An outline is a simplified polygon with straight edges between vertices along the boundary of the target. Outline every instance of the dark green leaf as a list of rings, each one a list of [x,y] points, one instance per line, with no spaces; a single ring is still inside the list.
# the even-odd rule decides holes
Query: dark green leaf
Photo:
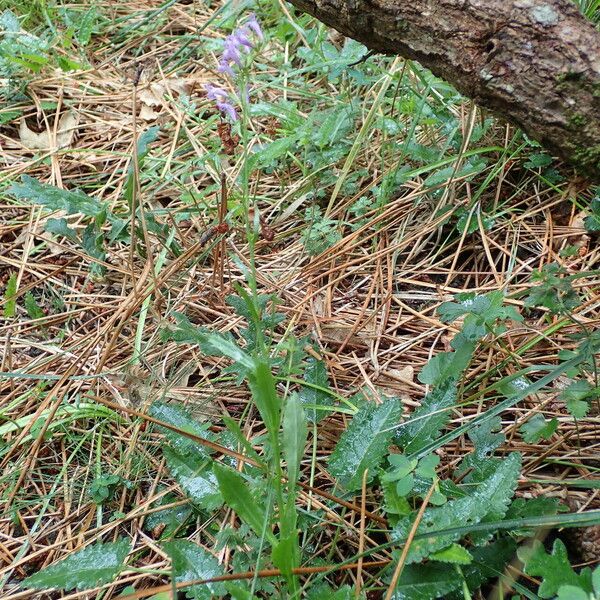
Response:
[[[446,565],[437,563],[429,563],[421,565],[406,565],[403,570],[399,581],[393,595],[393,600],[434,600],[438,598],[443,598],[449,593],[461,586],[462,579],[456,571]]]
[[[253,497],[241,474],[231,469],[215,463],[213,469],[218,481],[219,488],[226,504],[237,513],[241,520],[251,527],[260,538],[265,531],[267,537],[272,543],[276,543],[275,538],[269,529],[267,522],[267,514],[264,506],[259,505],[258,501]]]
[[[149,415],[167,424],[174,426],[181,430],[195,435],[201,438],[207,439],[209,435],[207,431],[210,425],[208,422],[202,423],[190,415],[187,409],[178,404],[154,401],[148,411]],[[208,457],[208,453],[204,446],[181,434],[165,428],[161,428],[161,430],[172,445],[179,453],[186,453],[192,451]]]
[[[184,455],[168,447],[164,447],[163,452],[168,468],[177,482],[194,503],[199,507],[208,510],[212,510],[221,506],[223,502],[215,475],[206,464],[206,460],[193,454]]]
[[[248,375],[248,381],[255,404],[267,429],[272,435],[279,430],[280,424],[281,402],[277,393],[275,380],[272,374],[270,365],[265,360],[259,359],[255,359],[253,368]]]
[[[506,512],[509,503],[514,494],[521,466],[520,454],[513,453],[500,463],[491,475],[479,484],[469,496],[449,501],[444,506],[427,508],[417,530],[418,534],[431,534],[426,537],[414,540],[408,553],[407,564],[418,562],[432,553],[448,546],[460,538],[460,533],[435,534],[444,530],[480,523],[490,515],[501,516]],[[406,540],[413,525],[416,512],[402,519],[394,529],[395,536],[402,541]]]
[[[95,217],[101,214],[106,208],[104,204],[96,199],[91,197],[80,191],[73,192],[61,189],[51,185],[41,183],[37,180],[27,175],[23,175],[21,179],[21,183],[15,183],[7,191],[17,198],[26,200],[33,203],[42,205],[53,211],[65,211],[69,214],[82,214],[88,216]]]
[[[298,480],[300,471],[300,462],[303,455],[308,433],[306,419],[299,397],[296,393],[291,393],[287,400],[284,413],[282,439],[283,450],[287,465],[288,477],[291,487]]]
[[[580,574],[576,573],[571,566],[564,543],[558,538],[553,545],[552,554],[547,554],[542,543],[535,539],[531,547],[519,549],[519,557],[524,563],[524,572],[529,575],[542,577],[543,581],[538,590],[538,595],[542,598],[549,598],[554,597],[562,585],[572,585],[585,590],[589,593],[593,591],[592,582],[592,574],[589,568],[583,569]]]
[[[331,406],[331,396],[325,391],[309,386],[303,386],[300,391],[300,396],[302,403],[305,407],[307,418],[312,422],[319,422],[328,412],[314,408],[316,406]],[[324,362],[309,357],[303,378],[309,384],[322,388],[329,389],[327,368]]]
[[[80,590],[89,589],[112,581],[124,567],[125,561],[131,547],[129,540],[121,539],[115,542],[93,545],[72,554],[63,560],[47,567],[27,578],[21,583],[21,587],[40,589],[57,588],[63,590],[70,590],[76,588]]]
[[[171,559],[174,578],[177,583],[187,581],[211,579],[222,575],[223,571],[216,558],[200,546],[190,541],[182,539],[177,539],[163,544],[164,549]],[[191,587],[186,590],[187,597],[196,600],[209,600],[214,597],[224,597],[225,589],[222,583],[214,583],[198,584]]]
[[[55,235],[65,237],[71,241],[79,244],[79,240],[76,231],[68,226],[67,220],[63,218],[57,219],[53,218],[49,218],[46,223],[45,228],[46,231]]]
[[[353,418],[348,428],[342,435],[329,461],[329,468],[332,475],[337,479],[338,483],[349,491],[354,491],[361,488],[364,470],[369,469],[368,479],[371,480],[376,474],[376,469],[386,454],[389,444],[402,413],[402,404],[397,400],[392,398],[379,405],[372,403],[365,404]]]
[[[537,413],[521,426],[520,430],[526,443],[537,443],[540,439],[549,440],[556,431],[558,426],[558,420],[554,418],[548,422],[540,413]]]
[[[406,422],[402,424],[396,439],[398,444],[403,447],[407,456],[414,456],[434,440],[450,418],[450,407],[454,405],[456,398],[456,388],[453,379],[443,382],[424,398],[420,407],[413,411]]]

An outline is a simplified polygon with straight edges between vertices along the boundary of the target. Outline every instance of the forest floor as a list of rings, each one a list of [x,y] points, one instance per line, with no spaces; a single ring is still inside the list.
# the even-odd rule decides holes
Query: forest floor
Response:
[[[51,9],[40,6],[19,24],[35,38],[26,59],[0,43],[1,67],[11,70],[0,115],[0,418],[1,443],[0,596],[7,600],[34,597],[18,585],[24,578],[86,546],[128,537],[135,557],[114,581],[87,592],[71,591],[60,598],[112,598],[169,582],[170,559],[160,543],[168,534],[202,542],[230,574],[244,566],[228,544],[217,545],[218,531],[236,523],[233,511],[217,508],[194,513],[161,448],[166,435],[159,411],[149,423],[150,405],[184,404],[211,439],[238,452],[250,452],[231,437],[231,419],[256,450],[267,432],[247,386],[225,360],[171,334],[181,313],[193,324],[243,340],[246,323],[238,303],[226,299],[247,288],[275,299],[281,322],[265,323],[263,334],[284,358],[325,370],[311,382],[336,401],[324,418],[311,424],[299,480],[310,486],[296,496],[299,515],[320,509],[320,529],[303,538],[304,552],[327,564],[341,563],[383,542],[384,534],[364,534],[364,511],[381,515],[381,489],[374,484],[345,494],[328,468],[328,457],[363,398],[376,404],[397,397],[406,419],[429,393],[432,382],[418,375],[433,355],[449,352],[463,321],[441,318],[438,308],[465,291],[480,296],[498,291],[523,320],[510,319],[481,340],[458,384],[458,398],[444,432],[466,426],[500,400],[493,383],[523,372],[535,378],[575,355],[598,327],[600,249],[597,240],[600,207],[588,182],[563,168],[511,126],[495,120],[415,64],[381,56],[364,57],[364,48],[337,35],[283,3],[255,9],[266,37],[246,67],[249,99],[246,116],[231,129],[206,96],[204,84],[220,85],[235,94],[237,83],[217,71],[223,38],[248,12],[245,5],[138,1]],[[498,457],[522,454],[516,498],[556,498],[573,513],[600,509],[598,413],[593,359],[564,372],[500,413]],[[598,526],[563,534],[574,565],[595,564],[600,546]],[[439,479],[452,479],[457,463],[473,448],[473,439],[461,434],[436,449]],[[363,586],[373,597],[387,586],[385,575],[354,569],[330,577],[330,582]],[[302,388],[302,371],[287,370],[277,381],[281,396]],[[375,551],[374,560],[391,559],[390,548]],[[196,435],[184,419],[169,424]],[[253,587],[258,596],[276,592]]]

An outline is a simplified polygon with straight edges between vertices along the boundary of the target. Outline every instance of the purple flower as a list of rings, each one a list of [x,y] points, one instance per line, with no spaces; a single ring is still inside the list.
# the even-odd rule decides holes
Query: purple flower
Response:
[[[223,53],[220,61],[218,70],[233,77],[235,76],[233,65],[241,66],[243,61],[243,56],[242,52],[249,53],[255,46],[255,41],[253,37],[262,40],[264,36],[255,15],[251,14],[246,22],[231,34],[225,38]]]
[[[235,73],[229,63],[227,62],[223,59],[219,62],[218,72],[225,73],[233,77],[235,76]]]
[[[251,13],[248,19],[244,25],[249,28],[260,40],[264,40],[264,36],[255,14]]]
[[[231,104],[227,102],[217,102],[216,105],[219,110],[223,113],[230,117],[230,119],[234,122],[238,120],[238,115],[235,107]]]
[[[236,110],[232,103],[229,95],[227,91],[211,84],[205,84],[204,87],[207,93],[207,98],[215,102],[215,104],[220,112],[230,117],[232,121],[238,121],[238,115]]]
[[[240,52],[240,48],[241,44],[234,34],[226,37],[225,41],[224,50],[222,57],[222,60],[228,63],[232,62],[239,66],[242,64],[242,56]]]
[[[249,39],[248,35],[250,32],[247,28],[243,27],[235,31],[232,36],[239,46],[244,48],[245,51],[248,52],[254,47],[254,43]]]

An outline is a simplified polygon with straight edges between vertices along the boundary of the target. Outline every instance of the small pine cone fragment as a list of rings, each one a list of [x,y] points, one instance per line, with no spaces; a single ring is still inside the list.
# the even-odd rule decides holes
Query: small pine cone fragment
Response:
[[[600,525],[585,528],[577,531],[582,532],[581,541],[582,558],[587,562],[597,562],[600,557]]]
[[[578,552],[583,562],[598,562],[600,555],[600,524],[594,526],[571,529],[566,529],[564,532],[574,550]],[[581,502],[579,498],[571,497],[567,499],[567,503],[572,511],[577,511],[581,506]]]

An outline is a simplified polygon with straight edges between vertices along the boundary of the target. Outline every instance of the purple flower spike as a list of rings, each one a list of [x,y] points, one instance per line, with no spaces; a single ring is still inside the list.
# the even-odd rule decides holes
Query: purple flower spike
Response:
[[[235,31],[232,37],[237,41],[240,46],[244,48],[246,52],[249,52],[254,46],[253,42],[249,39],[248,35],[249,31],[246,27],[239,29]]]
[[[264,36],[255,14],[251,13],[248,19],[245,24],[260,40],[264,40]]]
[[[229,95],[227,91],[222,88],[220,88],[209,83],[203,85],[206,91],[208,99],[219,102],[225,101],[229,99]]]
[[[230,119],[234,122],[238,120],[238,115],[233,105],[227,102],[217,102],[216,105],[219,110],[223,113],[230,117]]]
[[[233,77],[235,76],[235,73],[229,63],[222,59],[219,64],[218,71],[222,73],[225,73]]]
[[[225,46],[222,58],[226,62],[230,63],[232,62],[239,66],[242,64],[242,57],[240,53],[240,48],[241,44],[235,35],[229,35],[225,40]]]

